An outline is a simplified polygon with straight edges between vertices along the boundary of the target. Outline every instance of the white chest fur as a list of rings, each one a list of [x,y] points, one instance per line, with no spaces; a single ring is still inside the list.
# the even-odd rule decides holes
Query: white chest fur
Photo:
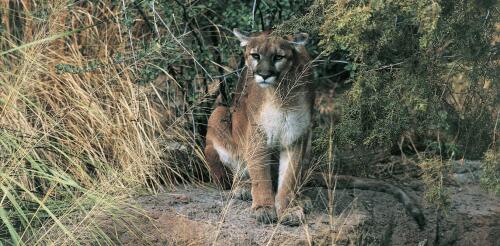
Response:
[[[308,130],[311,120],[310,110],[308,109],[306,104],[303,104],[294,108],[284,109],[273,103],[265,103],[262,108],[260,115],[259,122],[265,133],[267,138],[267,143],[269,146],[274,145],[288,146],[292,144]]]

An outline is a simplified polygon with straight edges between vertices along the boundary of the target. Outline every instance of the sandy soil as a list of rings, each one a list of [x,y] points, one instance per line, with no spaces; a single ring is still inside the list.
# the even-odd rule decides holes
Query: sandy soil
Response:
[[[454,181],[448,188],[452,194],[452,204],[450,210],[438,218],[434,209],[424,207],[427,224],[424,229],[420,230],[414,220],[406,214],[404,207],[391,196],[384,193],[358,190],[338,190],[330,197],[327,189],[313,187],[305,190],[304,194],[313,200],[314,208],[306,217],[306,224],[296,227],[283,226],[279,224],[263,225],[256,222],[250,215],[251,202],[232,199],[231,191],[220,191],[207,185],[201,186],[186,186],[178,187],[173,191],[151,196],[139,197],[133,201],[145,211],[145,217],[129,227],[136,228],[137,233],[132,233],[130,228],[121,228],[109,225],[111,237],[125,245],[315,245],[500,245],[500,198],[489,195],[479,188],[474,170],[468,169],[465,171],[455,170]],[[402,184],[398,184],[421,202],[423,186],[418,180],[408,180]],[[464,174],[471,176],[463,179]]]

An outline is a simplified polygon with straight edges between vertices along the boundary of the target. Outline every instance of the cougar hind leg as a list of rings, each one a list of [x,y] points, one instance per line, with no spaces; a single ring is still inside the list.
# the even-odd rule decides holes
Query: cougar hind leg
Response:
[[[232,176],[232,182],[231,186],[234,192],[234,197],[238,199],[248,201],[252,199],[250,188],[251,188],[250,175],[249,177],[248,171],[243,162],[244,161],[239,160],[237,156],[234,152],[230,152],[229,148],[225,148],[225,147],[219,144],[213,144],[214,148],[218,155],[220,161],[225,168],[231,170]]]
[[[225,146],[232,145],[230,135],[231,137],[228,108],[220,105],[216,107],[209,118],[206,139],[206,145],[204,151],[208,169],[215,183],[222,186],[223,188],[227,189],[231,187],[231,182],[233,174],[232,166],[228,165],[231,161],[232,152]]]
[[[249,175],[246,167],[236,158],[234,153],[231,152],[220,144],[216,142],[207,143],[205,150],[205,154],[210,171],[215,182],[226,189],[233,188],[235,192],[235,198],[243,200],[251,200],[250,185],[251,185]]]
[[[206,160],[209,171],[214,183],[215,183],[224,189],[229,189],[231,186],[231,178],[232,174],[223,164],[220,160],[219,156],[212,143],[207,142],[207,144],[204,150]]]

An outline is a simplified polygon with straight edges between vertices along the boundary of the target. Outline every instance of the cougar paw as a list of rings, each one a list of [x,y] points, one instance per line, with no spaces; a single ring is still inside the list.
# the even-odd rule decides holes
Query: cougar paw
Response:
[[[259,207],[253,211],[253,213],[252,217],[254,217],[257,221],[261,223],[268,224],[273,223],[277,221],[277,216],[276,211],[274,207]]]
[[[290,208],[289,208],[285,210],[280,219],[280,223],[284,225],[291,226],[298,226],[304,223],[305,219],[304,211],[302,207],[298,206]]]
[[[244,187],[237,187],[234,192],[234,197],[237,199],[245,201],[251,201],[252,199],[252,197],[250,187],[242,186]]]

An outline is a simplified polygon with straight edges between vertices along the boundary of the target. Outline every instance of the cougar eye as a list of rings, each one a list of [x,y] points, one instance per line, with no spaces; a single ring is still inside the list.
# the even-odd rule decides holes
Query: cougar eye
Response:
[[[277,55],[273,58],[277,61],[282,60],[284,57],[285,56]]]
[[[260,55],[255,53],[252,53],[251,55],[254,59],[259,60],[260,59]]]

